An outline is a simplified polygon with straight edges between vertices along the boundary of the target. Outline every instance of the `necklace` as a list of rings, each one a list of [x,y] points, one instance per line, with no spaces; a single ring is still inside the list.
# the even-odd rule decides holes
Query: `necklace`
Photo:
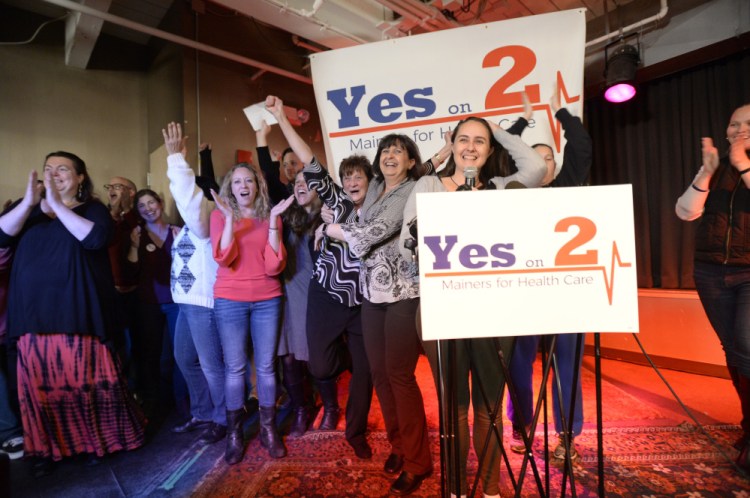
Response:
[[[454,180],[453,175],[452,174],[451,177],[449,177],[451,180],[456,186],[456,187],[460,187],[458,183]]]

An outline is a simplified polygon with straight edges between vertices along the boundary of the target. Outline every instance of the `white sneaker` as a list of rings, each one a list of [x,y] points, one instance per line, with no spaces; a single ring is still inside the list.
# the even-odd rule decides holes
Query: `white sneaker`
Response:
[[[9,455],[9,458],[12,460],[18,459],[22,457],[24,453],[24,441],[22,436],[17,436],[9,439],[4,442],[0,446],[0,451]]]

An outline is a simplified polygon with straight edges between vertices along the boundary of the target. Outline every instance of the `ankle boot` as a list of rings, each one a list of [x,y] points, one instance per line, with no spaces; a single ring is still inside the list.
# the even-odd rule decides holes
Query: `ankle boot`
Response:
[[[322,381],[317,381],[318,387],[323,403],[324,413],[318,430],[325,430],[329,431],[336,430],[340,416],[340,410],[337,395],[337,379],[333,378]]]
[[[302,437],[308,428],[309,418],[309,412],[305,397],[304,383],[294,383],[286,386],[292,402],[294,417],[290,428],[289,437],[295,438]]]
[[[276,410],[274,406],[268,407],[260,406],[260,436],[262,446],[266,448],[272,458],[281,458],[286,456],[286,449],[277,431],[275,420]]]
[[[294,438],[298,438],[303,436],[308,429],[309,419],[309,412],[306,406],[297,407],[294,413],[294,417],[292,424],[290,428],[289,437]]]
[[[228,464],[233,465],[238,463],[243,459],[244,447],[243,429],[242,425],[244,412],[242,408],[237,410],[227,410],[227,444],[225,452],[225,460]]]

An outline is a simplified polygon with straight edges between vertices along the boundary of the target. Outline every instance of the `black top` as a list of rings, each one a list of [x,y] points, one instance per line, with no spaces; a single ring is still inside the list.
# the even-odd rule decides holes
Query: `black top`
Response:
[[[571,115],[566,108],[560,108],[554,116],[561,124],[565,133],[566,143],[563,154],[563,162],[558,175],[547,187],[555,187],[580,186],[584,184],[590,172],[593,154],[591,138],[583,126],[580,119]],[[521,116],[507,131],[520,136],[528,124],[527,120]]]
[[[266,145],[261,147],[256,147],[256,151],[260,167],[264,175],[267,184],[269,197],[273,206],[289,197],[293,192],[293,181],[286,185],[280,181],[280,163],[271,159],[269,149]]]
[[[39,205],[33,209],[18,236],[12,237],[0,230],[0,247],[15,245],[15,255],[11,270],[8,304],[9,336],[17,338],[26,333],[54,333],[94,335],[106,340],[116,331],[115,292],[107,248],[113,229],[113,222],[107,208],[99,200],[92,200],[73,208],[76,214],[94,222],[91,232],[81,241],[77,240],[59,220],[43,213]]]
[[[712,177],[709,186],[709,191],[696,233],[695,259],[699,261],[732,266],[750,266],[750,205],[750,190],[745,185],[740,174],[725,157],[721,159],[720,165]]]

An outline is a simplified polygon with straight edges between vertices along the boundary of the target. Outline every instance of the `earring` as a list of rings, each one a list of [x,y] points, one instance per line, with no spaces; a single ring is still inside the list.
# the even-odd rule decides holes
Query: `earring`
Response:
[[[82,184],[79,184],[77,196],[79,201],[82,200],[82,196],[83,192]]]

